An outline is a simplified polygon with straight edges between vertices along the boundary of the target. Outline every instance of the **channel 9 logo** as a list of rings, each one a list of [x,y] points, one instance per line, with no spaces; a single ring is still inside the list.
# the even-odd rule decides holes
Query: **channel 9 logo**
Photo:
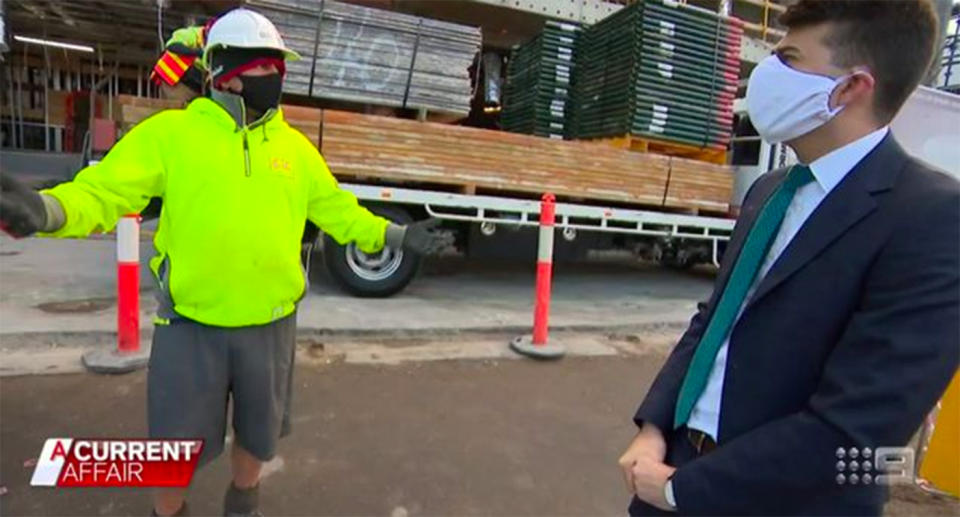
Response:
[[[891,485],[912,483],[914,478],[915,452],[911,447],[878,447],[875,451],[867,447],[860,449],[855,447],[847,448],[840,447],[836,451],[836,469],[838,473],[835,478],[837,485]]]

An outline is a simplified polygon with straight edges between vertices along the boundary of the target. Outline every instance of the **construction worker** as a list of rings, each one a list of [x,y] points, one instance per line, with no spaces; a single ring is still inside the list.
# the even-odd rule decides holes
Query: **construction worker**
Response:
[[[308,139],[285,123],[279,104],[286,61],[297,59],[269,20],[256,12],[240,7],[219,18],[210,29],[202,58],[210,80],[210,98],[198,97],[184,109],[163,111],[149,118],[126,134],[99,164],[86,168],[72,181],[39,193],[3,176],[0,220],[8,232],[20,237],[42,232],[57,237],[79,237],[112,229],[122,215],[139,212],[153,195],[164,199],[151,267],[158,281],[161,300],[152,348],[148,378],[148,430],[152,438],[204,437],[201,465],[218,456],[224,446],[228,397],[233,399],[232,481],[223,500],[226,515],[258,515],[258,491],[261,466],[275,455],[278,439],[290,432],[290,399],[295,341],[297,303],[304,293],[305,281],[300,264],[300,238],[307,218],[340,243],[354,242],[364,252],[377,252],[386,245],[422,254],[441,240],[431,232],[433,220],[399,226],[368,212],[350,193],[340,189],[324,161]],[[154,497],[156,515],[185,515],[185,489],[162,489]]]
[[[162,94],[167,98],[181,101],[185,104],[204,94],[205,73],[202,66],[202,57],[206,33],[208,26],[192,26],[176,30],[167,42],[163,53],[155,64],[150,77],[153,82],[160,87]]]

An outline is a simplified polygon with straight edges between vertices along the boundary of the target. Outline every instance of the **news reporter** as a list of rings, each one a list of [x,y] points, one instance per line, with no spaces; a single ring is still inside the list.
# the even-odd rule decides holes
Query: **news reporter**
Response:
[[[874,483],[850,483],[852,470],[838,478],[837,450],[904,446],[938,399],[957,368],[960,349],[960,187],[956,180],[907,155],[886,127],[926,72],[934,54],[937,23],[929,0],[799,0],[780,17],[788,31],[773,55],[757,65],[750,79],[746,97],[751,120],[764,140],[789,144],[799,156],[800,164],[763,175],[749,191],[709,301],[701,305],[634,416],[640,432],[619,461],[633,497],[630,514],[881,515],[887,489]]]

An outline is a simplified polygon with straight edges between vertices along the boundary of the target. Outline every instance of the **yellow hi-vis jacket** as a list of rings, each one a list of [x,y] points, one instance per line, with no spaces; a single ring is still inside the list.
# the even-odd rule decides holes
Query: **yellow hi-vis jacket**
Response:
[[[302,232],[307,218],[341,244],[353,241],[365,253],[382,250],[387,222],[359,205],[354,195],[339,188],[320,154],[304,135],[287,125],[280,111],[265,122],[239,128],[229,113],[210,99],[200,97],[181,110],[165,110],[145,120],[123,137],[100,163],[85,168],[72,181],[44,191],[62,202],[67,222],[53,237],[80,237],[113,229],[122,215],[141,212],[152,197],[163,197],[163,206],[154,242],[157,253],[150,265],[174,313],[212,326],[234,327],[265,324],[292,313],[306,286],[300,261]]]

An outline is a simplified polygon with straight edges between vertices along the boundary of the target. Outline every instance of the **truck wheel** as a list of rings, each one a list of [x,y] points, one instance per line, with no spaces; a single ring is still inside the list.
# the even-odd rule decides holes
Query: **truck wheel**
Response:
[[[697,262],[691,254],[686,250],[681,248],[674,244],[664,248],[659,261],[662,266],[670,269],[679,270],[684,270],[692,268]]]
[[[323,253],[326,267],[334,281],[351,294],[361,297],[388,297],[404,289],[419,271],[421,257],[387,246],[379,253],[367,254],[359,250],[353,242],[345,246],[339,244],[325,233]],[[368,208],[374,213],[399,224],[406,224],[412,222],[412,218],[404,210],[390,206],[374,206]]]

